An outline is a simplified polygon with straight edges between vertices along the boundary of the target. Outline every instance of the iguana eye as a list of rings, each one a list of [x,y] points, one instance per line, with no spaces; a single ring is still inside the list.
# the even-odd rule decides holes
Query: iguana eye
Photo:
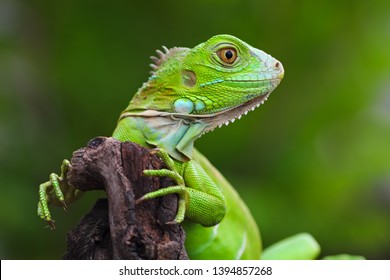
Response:
[[[217,54],[220,59],[224,62],[228,64],[233,64],[237,57],[237,53],[236,49],[230,47],[228,48],[224,48],[218,51]]]

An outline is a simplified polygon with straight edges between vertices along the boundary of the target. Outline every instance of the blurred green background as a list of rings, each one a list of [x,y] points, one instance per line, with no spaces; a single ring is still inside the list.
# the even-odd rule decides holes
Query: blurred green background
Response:
[[[241,0],[145,1],[104,1],[0,0],[0,259],[60,259],[66,247],[65,235],[92,206],[96,198],[105,194],[87,194],[66,213],[61,209],[52,209],[58,230],[50,231],[36,215],[38,184],[47,180],[50,172],[58,172],[62,158],[70,158],[73,151],[83,146],[93,137],[111,134],[121,111],[149,74],[149,58],[160,45],[192,47],[218,33],[232,34],[271,54],[282,62],[286,71],[285,79],[264,106],[235,123],[217,130],[199,140],[196,145],[229,179],[247,202],[260,227],[265,247],[289,235],[304,231],[310,232],[322,245],[322,255],[344,253],[360,254],[370,259],[390,259],[390,1],[319,1],[301,0],[245,1]]]

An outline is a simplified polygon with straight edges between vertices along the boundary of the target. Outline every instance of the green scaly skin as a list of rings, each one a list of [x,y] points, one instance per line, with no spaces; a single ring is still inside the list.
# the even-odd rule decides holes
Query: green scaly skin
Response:
[[[164,48],[164,52],[157,51],[159,57],[153,57],[152,74],[148,81],[140,88],[121,115],[112,137],[122,141],[131,141],[150,148],[158,148],[160,156],[169,168],[161,170],[144,170],[145,174],[151,176],[168,176],[174,180],[176,185],[145,194],[137,202],[173,193],[177,194],[179,198],[178,211],[173,223],[183,223],[187,235],[186,248],[191,259],[257,259],[261,258],[312,259],[318,255],[319,246],[309,234],[301,234],[290,238],[272,246],[262,254],[262,247],[258,227],[245,204],[231,185],[206,158],[194,148],[194,141],[204,134],[216,128],[234,121],[263,103],[280,82],[284,75],[282,64],[271,56],[230,35],[217,35],[191,49],[187,48]],[[65,175],[69,163],[65,162],[61,176],[51,175],[50,181],[41,185],[38,209],[39,216],[54,226],[48,207],[48,202],[56,201],[63,205],[77,198],[78,193],[70,186],[66,184]]]

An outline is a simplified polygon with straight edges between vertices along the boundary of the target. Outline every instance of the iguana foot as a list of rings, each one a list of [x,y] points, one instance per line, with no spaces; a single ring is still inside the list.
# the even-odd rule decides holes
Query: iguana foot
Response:
[[[160,189],[156,191],[150,192],[144,195],[136,201],[137,204],[141,202],[146,200],[163,196],[170,194],[177,194],[179,198],[178,204],[178,208],[176,216],[174,220],[166,223],[171,224],[181,223],[185,219],[186,206],[188,199],[188,191],[185,185],[184,180],[182,176],[176,166],[173,160],[165,150],[157,148],[152,151],[152,152],[157,154],[166,165],[168,169],[152,170],[144,170],[143,173],[147,176],[153,176],[166,177],[170,178],[175,181],[177,185],[164,188]]]
[[[48,205],[50,204],[61,205],[67,212],[68,208],[66,202],[75,200],[75,199],[81,192],[72,186],[68,184],[67,179],[67,174],[71,166],[69,160],[63,160],[61,167],[61,172],[60,176],[54,173],[50,174],[50,180],[44,183],[40,184],[39,189],[39,199],[37,213],[40,218],[46,221],[49,225],[51,229],[55,229],[55,222],[52,218]]]

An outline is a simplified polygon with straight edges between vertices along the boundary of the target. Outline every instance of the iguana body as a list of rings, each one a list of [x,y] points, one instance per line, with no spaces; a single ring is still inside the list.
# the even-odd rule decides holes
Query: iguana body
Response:
[[[122,115],[112,137],[122,141],[132,141],[144,146],[163,148],[173,158],[189,192],[185,216],[191,221],[184,223],[187,237],[187,248],[190,258],[208,258],[212,256],[229,259],[244,258],[259,258],[261,250],[260,238],[257,227],[245,205],[231,186],[209,162],[193,148],[193,142],[203,134],[240,116],[265,100],[269,93],[276,87],[283,75],[283,68],[279,62],[263,52],[253,48],[233,36],[216,36],[192,49],[176,48],[160,53],[160,57],[155,59],[154,71],[148,82],[140,89]],[[227,52],[231,52],[231,62],[225,57]],[[198,237],[202,239],[195,242]],[[209,228],[203,226],[215,226]]]
[[[217,35],[191,49],[185,48],[173,48],[164,52],[158,51],[159,57],[153,57],[152,76],[138,91],[120,117],[118,124],[112,136],[121,141],[131,141],[147,147],[160,149],[160,154],[169,169],[155,171],[146,169],[145,174],[153,176],[168,176],[175,180],[177,185],[146,194],[139,201],[173,193],[179,196],[179,205],[177,215],[174,222],[183,223],[187,235],[186,248],[191,259],[258,259],[262,251],[258,228],[246,206],[233,188],[208,160],[193,147],[194,141],[202,135],[234,120],[263,103],[283,78],[284,71],[281,63],[267,54],[230,35]],[[61,201],[65,200],[61,194],[56,177],[51,177],[51,181],[41,185],[38,212],[42,219],[52,222],[47,205],[48,193],[52,186],[57,190],[57,197]]]

